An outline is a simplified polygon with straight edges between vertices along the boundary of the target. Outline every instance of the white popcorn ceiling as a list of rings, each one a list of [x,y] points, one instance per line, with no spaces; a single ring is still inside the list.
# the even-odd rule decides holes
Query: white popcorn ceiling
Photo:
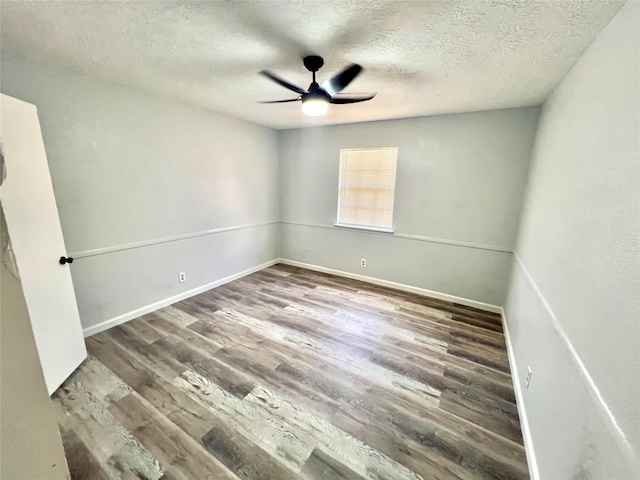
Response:
[[[1,49],[112,81],[128,85],[278,129],[524,106],[541,104],[622,5],[624,1],[523,0],[386,1],[382,0],[322,1],[278,1],[205,2],[163,1],[1,2]],[[256,73],[265,68],[306,89],[311,81],[311,74],[303,68],[301,57],[311,53],[322,55],[326,62],[317,79],[321,82],[353,61],[366,69],[344,92],[379,92],[374,100],[360,104],[331,106],[328,115],[318,118],[304,117],[299,104],[257,105],[256,100],[295,98],[296,94],[274,84]]]

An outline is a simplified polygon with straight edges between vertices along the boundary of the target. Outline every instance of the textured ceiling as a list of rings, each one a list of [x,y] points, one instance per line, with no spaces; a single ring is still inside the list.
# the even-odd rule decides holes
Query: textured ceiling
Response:
[[[497,0],[405,1],[362,0],[340,1],[280,1],[204,2],[163,1],[0,2],[2,49],[73,69],[94,76],[126,84],[275,128],[288,128],[534,105],[540,105],[620,7],[624,1]],[[321,82],[353,61],[366,69],[344,92],[379,92],[372,101],[353,105],[333,105],[325,118],[303,117],[299,103],[260,105],[257,100],[292,98],[296,95],[256,74],[265,68],[306,89],[311,80],[300,59],[309,52],[321,55],[327,60],[317,79]]]

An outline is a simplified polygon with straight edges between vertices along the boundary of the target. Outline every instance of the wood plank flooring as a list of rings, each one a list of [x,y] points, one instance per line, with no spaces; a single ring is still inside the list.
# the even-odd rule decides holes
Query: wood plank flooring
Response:
[[[348,479],[526,479],[528,473],[500,317],[477,309],[285,265],[277,265],[87,338],[89,357],[52,397],[58,419],[73,479]]]

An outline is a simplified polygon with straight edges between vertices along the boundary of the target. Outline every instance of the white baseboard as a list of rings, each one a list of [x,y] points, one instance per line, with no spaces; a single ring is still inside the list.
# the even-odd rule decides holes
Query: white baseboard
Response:
[[[502,313],[502,307],[448,294],[385,280],[333,269],[305,263],[281,258],[280,263],[339,276],[362,281],[399,290],[417,294],[480,309],[494,313]]]
[[[83,329],[84,336],[88,337],[164,307],[199,294],[242,277],[246,276],[278,263],[285,264],[336,275],[396,289],[476,308],[495,313],[501,313],[501,307],[460,297],[389,281],[350,273],[310,264],[278,258],[213,282],[145,306]]]
[[[256,272],[280,262],[280,259],[275,259],[270,261],[215,281],[176,295],[172,296],[118,316],[104,321],[98,324],[83,329],[83,333],[85,338],[126,322],[133,319],[180,301],[186,299],[227,283]]]
[[[513,386],[516,397],[516,403],[526,454],[529,472],[531,480],[540,480],[539,472],[527,415],[517,367],[509,332],[507,319],[503,308],[501,308],[501,313],[503,329],[506,345]]]

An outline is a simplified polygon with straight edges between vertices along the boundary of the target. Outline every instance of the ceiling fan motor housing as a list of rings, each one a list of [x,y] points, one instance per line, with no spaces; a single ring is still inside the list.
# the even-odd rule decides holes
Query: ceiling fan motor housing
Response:
[[[312,55],[304,57],[303,62],[308,71],[316,72],[324,65],[324,61],[322,57],[315,55]]]

